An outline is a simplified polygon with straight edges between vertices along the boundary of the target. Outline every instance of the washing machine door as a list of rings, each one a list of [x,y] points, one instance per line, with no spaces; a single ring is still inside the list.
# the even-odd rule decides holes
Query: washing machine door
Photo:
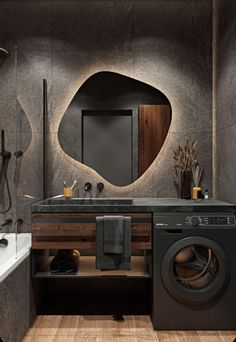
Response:
[[[194,304],[198,305],[210,303],[220,298],[224,291],[229,281],[229,262],[224,252],[220,246],[213,241],[207,238],[198,236],[191,236],[180,240],[173,244],[168,250],[163,259],[161,272],[163,283],[166,289],[172,297],[181,302],[188,304]]]

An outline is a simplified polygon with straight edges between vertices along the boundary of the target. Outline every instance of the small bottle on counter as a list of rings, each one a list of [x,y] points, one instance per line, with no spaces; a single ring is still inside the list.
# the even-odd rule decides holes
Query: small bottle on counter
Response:
[[[205,190],[204,199],[207,200],[209,199],[208,189]]]
[[[192,199],[194,200],[198,200],[202,198],[201,195],[201,187],[197,186],[194,186],[192,189]]]

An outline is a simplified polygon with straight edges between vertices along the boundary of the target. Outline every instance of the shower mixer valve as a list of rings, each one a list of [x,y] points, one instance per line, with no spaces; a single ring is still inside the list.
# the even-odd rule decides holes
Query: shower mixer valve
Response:
[[[10,159],[11,157],[11,153],[7,151],[2,152],[0,153],[1,157],[3,157],[5,159]]]
[[[6,219],[6,221],[4,223],[0,224],[0,229],[1,231],[4,227],[5,226],[10,225],[12,223],[12,219]]]

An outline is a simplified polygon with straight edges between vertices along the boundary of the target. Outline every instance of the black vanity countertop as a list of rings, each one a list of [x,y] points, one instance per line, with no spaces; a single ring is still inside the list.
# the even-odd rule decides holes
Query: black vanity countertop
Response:
[[[233,204],[212,199],[199,201],[187,200],[172,198],[135,198],[129,200],[131,201],[126,203],[122,202],[124,199],[117,199],[111,198],[112,204],[103,203],[95,204],[91,202],[94,200],[99,202],[99,199],[90,199],[77,199],[67,200],[63,199],[46,199],[32,205],[31,209],[32,213],[76,213],[105,212],[109,213],[126,212],[152,212],[220,212],[236,212],[236,204]],[[100,200],[105,200],[109,201],[109,199],[101,198]]]

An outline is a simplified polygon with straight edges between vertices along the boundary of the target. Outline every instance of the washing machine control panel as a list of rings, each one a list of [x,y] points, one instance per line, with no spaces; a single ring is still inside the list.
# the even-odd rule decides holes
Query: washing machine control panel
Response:
[[[154,214],[154,227],[158,229],[172,230],[180,230],[185,228],[218,227],[236,227],[236,219],[234,214],[228,213],[165,213],[161,214]]]
[[[233,215],[227,215],[223,214],[221,215],[215,214],[217,215],[211,214],[213,215],[201,215],[191,216],[187,216],[185,222],[188,226],[189,225],[196,227],[200,225],[201,226],[231,226],[235,225],[235,216]]]

